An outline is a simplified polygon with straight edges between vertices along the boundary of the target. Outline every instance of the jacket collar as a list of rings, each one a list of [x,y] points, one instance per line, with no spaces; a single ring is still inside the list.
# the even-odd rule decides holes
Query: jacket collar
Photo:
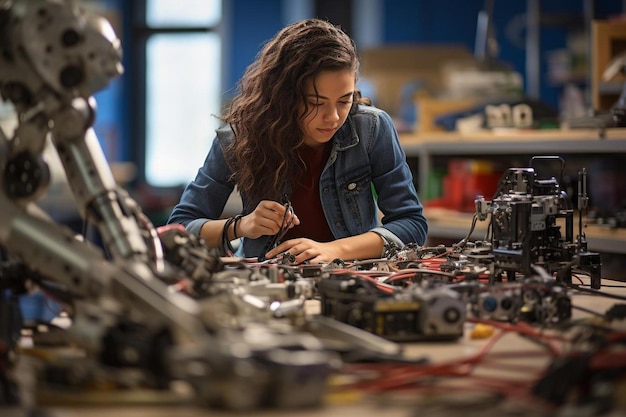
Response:
[[[342,151],[352,147],[358,144],[360,140],[354,126],[354,121],[352,115],[349,115],[344,123],[340,129],[335,133],[334,138],[334,142],[336,145],[336,151]]]

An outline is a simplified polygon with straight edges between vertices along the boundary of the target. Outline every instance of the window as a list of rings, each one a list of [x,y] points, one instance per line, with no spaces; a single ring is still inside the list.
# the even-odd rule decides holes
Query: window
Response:
[[[172,187],[185,184],[194,178],[210,146],[219,123],[221,100],[221,40],[216,28],[221,19],[221,0],[146,0],[145,17],[146,32],[145,43],[145,136],[144,174],[147,184],[156,187]]]

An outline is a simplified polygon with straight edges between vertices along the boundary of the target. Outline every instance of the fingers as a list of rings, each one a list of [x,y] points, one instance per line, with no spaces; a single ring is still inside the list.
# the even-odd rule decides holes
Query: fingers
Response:
[[[254,212],[255,218],[255,222],[261,230],[261,234],[266,235],[270,235],[278,233],[284,225],[289,225],[290,228],[294,225],[299,224],[299,219],[291,212],[286,212],[287,208],[283,205],[275,201],[263,200],[258,205]]]
[[[295,257],[294,264],[300,264],[307,261],[312,262],[317,258],[319,262],[323,262],[322,254],[320,249],[321,245],[319,243],[309,239],[292,239],[282,243],[275,248],[267,252],[266,258],[270,259],[278,256],[283,253],[287,252],[291,255]]]
[[[293,228],[292,227],[300,224],[300,221],[298,217],[295,213],[291,212],[289,215],[290,219],[289,224],[289,228]]]
[[[288,252],[293,255],[296,255],[294,249],[293,251],[293,247],[295,244],[296,240],[289,240],[280,244],[266,253],[266,258],[270,259],[275,257],[281,254],[282,253]]]

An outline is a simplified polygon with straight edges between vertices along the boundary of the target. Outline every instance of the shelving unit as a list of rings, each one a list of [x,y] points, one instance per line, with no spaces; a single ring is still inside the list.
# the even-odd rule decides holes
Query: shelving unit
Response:
[[[433,158],[441,156],[486,156],[531,154],[536,155],[593,155],[626,154],[626,129],[577,129],[573,130],[534,131],[530,130],[510,130],[494,132],[481,132],[468,135],[461,135],[457,133],[401,134],[400,139],[408,158],[417,158],[418,165],[417,178],[418,191],[427,189],[428,176],[433,165]],[[468,233],[471,222],[471,214],[435,209],[428,209],[428,214],[430,229],[428,234],[439,238],[462,239]],[[588,226],[585,231],[589,242],[589,249],[594,251],[626,254],[626,229],[611,229],[600,226]],[[482,238],[487,223],[478,224],[473,236]]]
[[[624,74],[618,73],[610,80],[603,79],[603,73],[610,65],[611,61],[622,54],[626,53],[626,21],[620,21],[614,22],[598,20],[592,22],[591,40],[592,48],[591,47],[592,59],[591,96],[593,109],[607,111],[616,103],[622,91],[623,86],[626,81]]]
[[[428,176],[432,166],[431,162],[433,156],[442,155],[461,155],[465,156],[476,155],[499,155],[532,154],[540,155],[560,153],[573,154],[601,154],[626,153],[626,129],[578,129],[574,130],[503,130],[496,132],[487,131],[465,135],[455,133],[403,134],[399,136],[407,157],[415,157],[419,158],[418,185],[419,190],[426,190]]]

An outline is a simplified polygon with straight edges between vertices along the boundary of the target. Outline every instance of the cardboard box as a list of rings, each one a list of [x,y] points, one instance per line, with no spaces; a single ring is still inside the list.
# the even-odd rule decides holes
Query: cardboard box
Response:
[[[473,99],[440,99],[428,97],[417,97],[415,101],[416,106],[417,118],[415,129],[416,132],[420,133],[438,131],[444,131],[443,127],[439,126],[435,123],[436,119],[442,115],[472,109],[477,105],[477,100]]]
[[[421,87],[431,95],[436,95],[443,87],[443,70],[448,64],[455,63],[462,65],[477,65],[473,55],[465,46],[453,44],[410,44],[406,45],[388,45],[381,47],[365,49],[361,54],[361,77],[369,82],[373,87],[376,95],[372,98],[376,106],[388,112],[393,116],[397,116],[400,111],[402,88],[407,85],[418,81]]]

